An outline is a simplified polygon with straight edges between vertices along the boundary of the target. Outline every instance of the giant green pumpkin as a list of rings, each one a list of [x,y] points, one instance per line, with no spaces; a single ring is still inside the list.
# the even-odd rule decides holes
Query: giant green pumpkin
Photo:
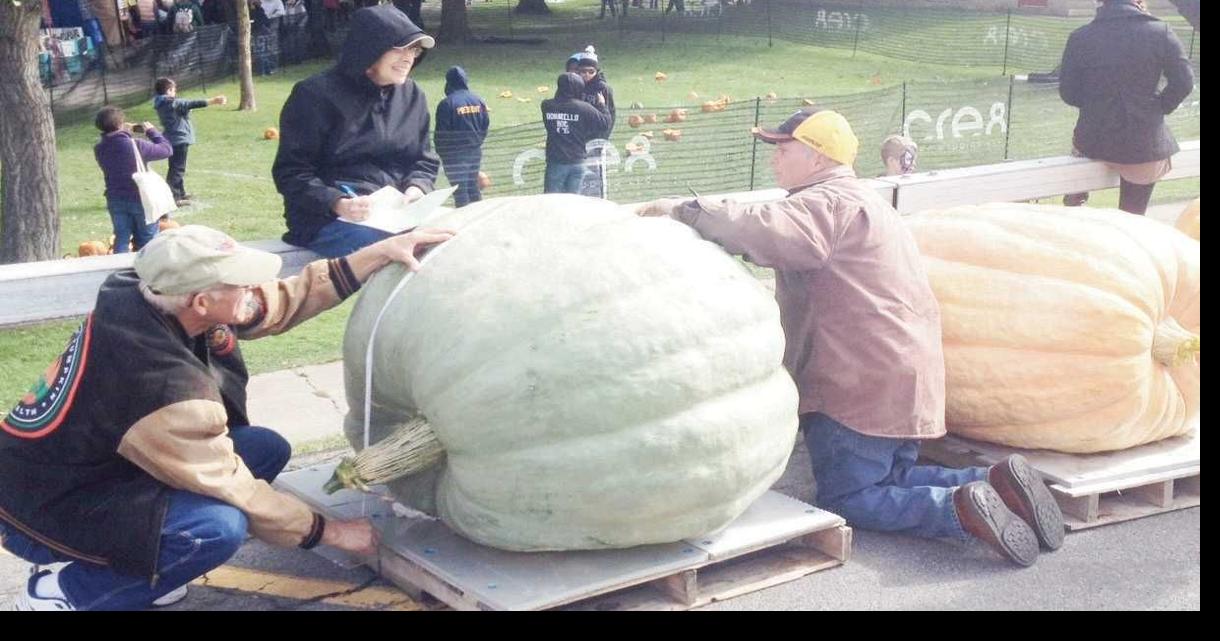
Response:
[[[374,344],[371,444],[383,439],[399,425],[423,416],[446,452],[437,465],[389,484],[397,499],[439,517],[453,529],[479,543],[510,550],[558,550],[612,548],[673,541],[714,532],[736,518],[782,474],[794,442],[798,420],[796,389],[781,363],[784,345],[777,307],[768,291],[736,260],[683,225],[667,219],[641,219],[608,202],[565,194],[487,200],[449,213],[429,225],[458,230],[458,235],[436,251],[387,306],[386,301],[407,272],[399,266],[387,267],[366,284],[349,322],[344,348],[349,413],[344,430],[357,450],[363,443],[365,356],[375,318],[386,307]]]

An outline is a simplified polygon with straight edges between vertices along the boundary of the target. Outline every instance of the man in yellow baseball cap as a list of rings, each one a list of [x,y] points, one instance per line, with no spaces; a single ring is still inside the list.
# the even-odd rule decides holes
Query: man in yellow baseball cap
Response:
[[[939,310],[914,239],[890,204],[852,171],[859,144],[846,118],[833,111],[804,108],[776,127],[751,131],[758,140],[776,145],[771,164],[777,184],[790,192],[786,199],[745,205],[713,198],[657,200],[636,209],[640,216],[666,216],[691,226],[708,240],[760,266],[776,270],[776,295],[786,339],[785,363],[799,390],[799,414],[816,484],[815,504],[844,518],[854,527],[934,538],[979,539],[1008,560],[1026,566],[1035,562],[1040,547],[1052,550],[1062,545],[1064,529],[1059,507],[1027,460],[1015,455],[994,466],[959,469],[915,465],[921,440],[942,437],[945,433],[945,374]]]
[[[773,144],[796,141],[806,145],[840,164],[851,166],[854,162],[858,151],[859,143],[848,121],[838,112],[808,107],[796,112],[776,128],[766,129],[755,127],[751,130],[752,134],[761,141]]]

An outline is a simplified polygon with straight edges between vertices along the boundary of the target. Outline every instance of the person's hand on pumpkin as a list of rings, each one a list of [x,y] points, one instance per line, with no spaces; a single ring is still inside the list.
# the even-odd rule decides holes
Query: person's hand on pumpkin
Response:
[[[679,198],[663,198],[639,205],[635,210],[636,216],[647,217],[654,217],[669,216],[688,199]]]
[[[421,247],[434,245],[442,243],[453,237],[457,232],[445,229],[426,228],[428,229],[416,229],[404,234],[397,235],[379,242],[378,245],[382,245],[383,255],[388,261],[403,263],[410,271],[417,271],[420,267],[419,260],[415,257]]]

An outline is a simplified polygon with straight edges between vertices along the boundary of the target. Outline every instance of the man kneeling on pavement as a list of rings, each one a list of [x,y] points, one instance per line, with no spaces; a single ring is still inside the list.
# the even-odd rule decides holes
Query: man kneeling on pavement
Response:
[[[250,533],[269,544],[309,549],[320,543],[365,556],[376,551],[376,533],[367,519],[327,521],[298,499],[269,486],[291,457],[290,444],[272,429],[250,425],[246,412],[247,371],[237,340],[279,334],[342,302],[377,270],[393,261],[418,269],[415,252],[423,245],[445,241],[451,232],[422,230],[388,238],[342,258],[312,262],[299,275],[277,281],[280,257],[244,247],[221,232],[203,226],[186,226],[158,234],[134,259],[134,269],[113,273],[100,288],[95,308],[37,384],[0,423],[0,540],[8,551],[34,564],[26,588],[13,605],[20,610],[98,610],[139,609],[172,603],[186,596],[186,584],[230,559]]]
[[[836,112],[808,108],[795,113],[777,128],[753,130],[758,140],[775,145],[772,166],[777,183],[790,194],[781,201],[747,205],[707,198],[658,200],[641,206],[636,213],[646,216],[668,216],[692,227],[705,238],[758,265],[776,270],[776,294],[786,339],[785,363],[800,391],[800,423],[812,463],[817,505],[844,517],[853,527],[939,538],[978,539],[1020,566],[1035,563],[1040,546],[1054,551],[1063,544],[1064,526],[1060,509],[1039,476],[1023,457],[1015,455],[994,466],[956,469],[916,464],[921,440],[945,435],[945,375],[940,314],[915,242],[892,206],[853,173],[859,143],[846,119]]]

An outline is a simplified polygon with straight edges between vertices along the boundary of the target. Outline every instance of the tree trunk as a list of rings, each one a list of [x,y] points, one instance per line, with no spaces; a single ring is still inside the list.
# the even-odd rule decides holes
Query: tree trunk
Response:
[[[28,0],[17,4],[12,0],[0,0],[0,115],[0,204],[0,263],[25,262],[58,258],[59,245],[58,184],[56,153],[56,134],[49,99],[41,85],[38,73],[38,44],[41,9],[38,1]]]
[[[466,5],[465,0],[442,0],[441,28],[438,37],[439,41],[445,43],[460,43],[465,41],[470,35]]]
[[[257,109],[252,69],[251,38],[251,22],[249,6],[245,0],[233,0],[236,5],[236,16],[238,40],[237,44],[238,56],[238,71],[240,83],[240,95],[239,110],[246,111],[253,111]]]
[[[544,15],[552,13],[549,8],[545,3],[545,0],[520,0],[513,12],[524,14]]]

